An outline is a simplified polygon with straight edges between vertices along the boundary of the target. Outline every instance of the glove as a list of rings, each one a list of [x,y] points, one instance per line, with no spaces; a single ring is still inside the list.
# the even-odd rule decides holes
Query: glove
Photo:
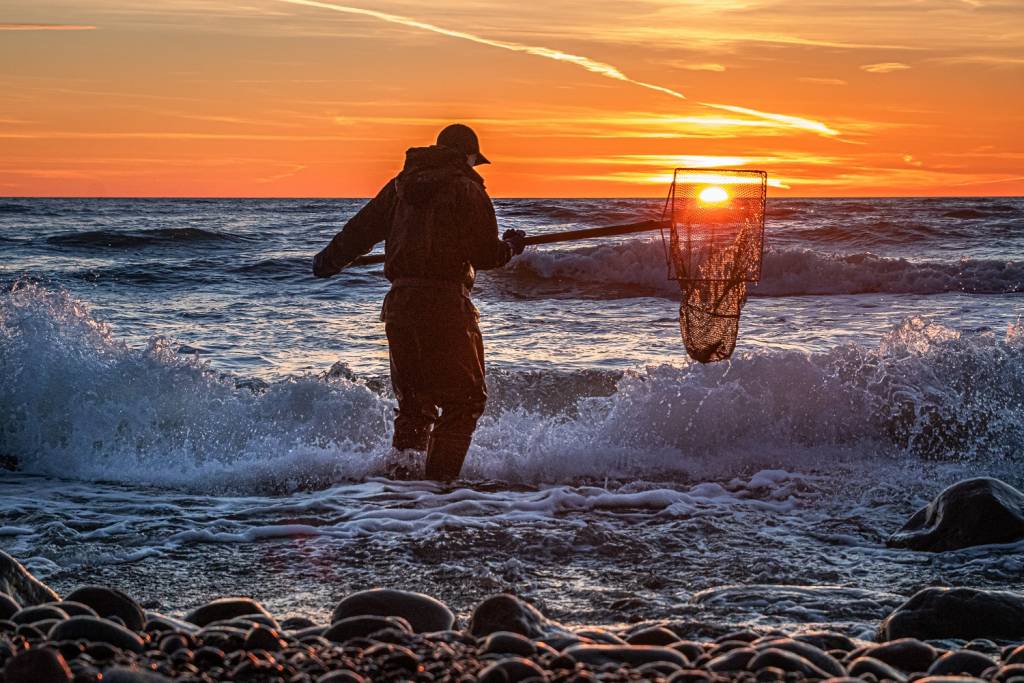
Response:
[[[510,247],[514,256],[523,253],[525,246],[526,233],[522,230],[510,229],[504,232],[501,239],[506,242]]]
[[[329,265],[324,251],[322,251],[313,258],[313,275],[318,278],[328,278],[340,272],[331,268]]]

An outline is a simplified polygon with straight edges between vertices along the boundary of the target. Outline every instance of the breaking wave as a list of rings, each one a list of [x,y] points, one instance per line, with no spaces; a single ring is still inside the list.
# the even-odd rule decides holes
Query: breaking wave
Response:
[[[1024,292],[1024,261],[989,259],[964,259],[956,261],[918,261],[880,256],[869,253],[834,254],[805,249],[766,251],[761,282],[751,289],[751,296],[784,296],[880,293],[933,294],[952,292],[987,294]],[[580,248],[526,252],[508,267],[514,274],[530,279],[552,280],[557,279],[575,282],[640,288],[666,296],[678,297],[678,285],[667,279],[664,252],[660,239]]]
[[[737,355],[731,362],[709,365],[664,365],[620,373],[594,370],[549,374],[508,371],[491,373],[492,403],[479,428],[465,472],[468,476],[528,484],[606,480],[674,480],[734,473],[775,466],[821,468],[841,458],[924,457],[946,460],[1012,457],[1024,444],[1024,332],[1013,326],[1006,335],[962,333],[913,317],[888,333],[876,348],[848,344],[815,354],[784,350]],[[340,372],[251,384],[213,370],[190,355],[179,355],[170,341],[154,337],[145,348],[127,346],[68,294],[26,283],[0,299],[0,454],[13,457],[25,472],[100,481],[116,480],[204,490],[321,487],[335,481],[364,478],[373,472],[389,443],[392,402],[379,383]]]

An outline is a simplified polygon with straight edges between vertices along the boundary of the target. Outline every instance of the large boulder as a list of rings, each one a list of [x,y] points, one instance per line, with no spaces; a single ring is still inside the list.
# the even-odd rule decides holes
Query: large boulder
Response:
[[[46,603],[61,600],[54,591],[34,577],[16,560],[5,552],[0,551],[0,593],[4,593],[23,607],[39,605]]]
[[[883,641],[909,637],[923,640],[953,638],[965,639],[986,638],[1024,641],[1024,594],[1006,591],[990,591],[966,588],[927,588],[918,592],[886,618],[880,625],[878,637]]]
[[[1024,539],[1024,493],[999,480],[991,478],[976,478],[959,482],[945,489],[927,506],[915,513],[905,525],[887,540],[887,546],[922,551],[938,552],[980,545],[1006,543]]]
[[[469,630],[472,635],[480,638],[499,631],[511,632],[535,639],[561,630],[559,626],[545,617],[537,608],[510,594],[499,594],[487,598],[474,609],[470,619]]]
[[[146,619],[144,611],[138,603],[122,591],[116,589],[99,586],[85,586],[77,589],[67,596],[66,600],[83,604],[95,611],[98,616],[105,618],[117,616],[130,631],[142,631]]]
[[[402,617],[408,621],[414,632],[421,633],[450,630],[455,620],[453,612],[445,605],[432,597],[419,593],[389,589],[375,589],[357,592],[343,599],[334,610],[331,621],[333,623],[349,617],[366,615]]]

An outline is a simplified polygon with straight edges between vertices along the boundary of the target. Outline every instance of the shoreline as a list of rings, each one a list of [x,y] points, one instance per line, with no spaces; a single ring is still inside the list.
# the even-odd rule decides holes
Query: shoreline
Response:
[[[363,590],[344,597],[324,624],[300,616],[279,620],[256,601],[245,597],[220,598],[196,607],[181,619],[149,611],[120,590],[99,586],[82,586],[61,598],[11,557],[0,552],[0,665],[8,683],[46,683],[198,681],[247,681],[301,683],[358,683],[362,681],[477,681],[484,683],[514,683],[520,681],[668,681],[674,683],[725,681],[792,682],[842,679],[947,682],[974,680],[1015,683],[1024,678],[1024,593],[926,587],[881,620],[875,639],[855,638],[830,629],[746,628],[712,637],[687,622],[643,623],[615,630],[598,627],[570,628],[549,618],[534,606],[510,594],[495,594],[476,605],[468,619],[460,620],[446,604],[421,593],[388,589]]]

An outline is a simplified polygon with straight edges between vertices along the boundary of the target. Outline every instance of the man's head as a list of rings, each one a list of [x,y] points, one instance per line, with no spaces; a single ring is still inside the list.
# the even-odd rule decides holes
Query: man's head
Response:
[[[480,151],[479,142],[476,133],[469,127],[462,124],[452,124],[443,129],[438,135],[437,144],[459,151],[467,156],[467,162],[472,166],[491,163]]]

